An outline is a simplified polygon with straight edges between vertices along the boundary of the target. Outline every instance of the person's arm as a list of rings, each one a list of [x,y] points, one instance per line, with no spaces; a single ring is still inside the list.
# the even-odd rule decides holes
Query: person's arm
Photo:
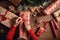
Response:
[[[33,40],[38,40],[36,35],[35,34],[31,28],[28,32],[29,32]]]
[[[26,24],[26,28],[33,40],[38,40],[37,37],[34,32],[30,25],[27,26]]]
[[[13,38],[16,28],[17,27],[13,26],[12,27],[7,34],[6,39],[7,40],[13,40]]]
[[[20,14],[21,12],[20,17],[21,15],[23,22],[24,20],[25,26],[28,32],[32,38],[34,40],[38,40],[37,37],[31,28],[30,23],[30,12],[28,11],[21,11]]]
[[[17,25],[21,22],[20,17],[16,20],[16,22],[8,32],[6,36],[6,40],[13,40],[13,38]]]

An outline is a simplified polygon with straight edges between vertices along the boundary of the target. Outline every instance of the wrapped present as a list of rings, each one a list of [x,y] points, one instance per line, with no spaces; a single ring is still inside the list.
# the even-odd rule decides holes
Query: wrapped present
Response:
[[[19,29],[20,27],[19,32],[19,39],[22,38],[26,39],[27,40],[28,40],[26,28],[24,28],[23,24],[20,24]]]
[[[27,11],[22,11],[20,12],[20,15],[22,19],[22,23],[20,23],[19,27],[20,29],[19,29],[19,38],[23,38],[27,40],[29,39],[29,35],[27,34],[27,31],[25,27],[26,27],[26,25],[23,25],[27,23],[28,24],[29,22],[28,22],[29,21],[28,19],[30,19],[30,17],[29,17],[30,15],[29,14],[31,13]],[[25,22],[27,22],[25,23]],[[28,15],[29,15],[29,16]],[[23,22],[24,22],[24,23]],[[29,29],[29,28],[28,28]]]
[[[17,16],[11,12],[10,12],[1,6],[0,7],[0,23],[1,23],[8,27],[9,28],[10,28],[13,22],[13,20],[14,22],[17,17],[18,19],[18,16]]]
[[[34,33],[30,25],[30,11],[27,10],[27,11],[26,10],[25,11],[22,11],[20,12],[20,15],[22,17],[22,20],[24,22],[25,25],[23,25],[21,26],[21,23],[20,23],[20,33],[19,33],[20,34],[19,37],[23,38],[27,40],[30,38],[30,36],[32,37],[33,40],[37,40],[37,38],[36,35]],[[28,35],[28,34],[30,34]],[[29,36],[29,35],[31,35]],[[26,33],[27,33],[27,34]],[[27,38],[28,38],[28,39]]]
[[[57,10],[60,5],[60,1],[58,0],[56,1],[51,4],[45,9],[44,8],[44,13],[48,15],[52,13]]]
[[[42,27],[37,31],[36,35],[40,36],[44,33],[45,29]]]
[[[58,37],[57,32],[55,28],[54,21],[52,21],[54,20],[50,21],[51,27],[52,32],[54,37],[57,38]]]
[[[53,20],[55,27],[55,29],[59,29],[59,27],[58,23],[54,20]]]
[[[22,0],[9,0],[13,5],[17,6]]]
[[[60,22],[60,10],[56,10],[58,11],[54,12],[54,16],[58,22],[59,20]]]
[[[29,5],[29,9],[32,13],[33,12],[37,9],[37,6],[34,7],[30,6]]]

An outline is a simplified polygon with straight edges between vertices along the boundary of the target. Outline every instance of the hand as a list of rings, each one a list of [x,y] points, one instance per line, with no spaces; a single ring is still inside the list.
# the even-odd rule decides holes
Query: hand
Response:
[[[16,20],[14,25],[16,26],[20,23],[22,22],[22,18],[20,17],[19,16]]]
[[[30,12],[28,11],[21,11],[20,13],[20,17],[21,16],[23,21],[24,21],[26,28],[28,31],[31,27],[30,26]]]
[[[25,22],[23,23],[30,24],[30,12],[28,11],[22,11],[20,12],[20,16],[21,16],[23,21]]]

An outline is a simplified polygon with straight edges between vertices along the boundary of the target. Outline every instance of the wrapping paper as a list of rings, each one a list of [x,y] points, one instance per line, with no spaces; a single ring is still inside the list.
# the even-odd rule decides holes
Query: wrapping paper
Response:
[[[39,36],[40,36],[44,33],[45,29],[41,27],[36,34]]]
[[[45,9],[44,8],[44,13],[48,15],[52,13],[57,10],[60,5],[60,1],[58,0],[56,1],[51,4]]]
[[[54,20],[53,20],[55,27],[55,29],[59,29],[59,27],[58,23]]]
[[[0,7],[0,23],[1,23],[9,28],[10,28],[13,23],[12,21],[16,21],[11,19],[18,18],[18,16],[17,16],[11,12],[10,12],[1,6]]]
[[[56,10],[58,11],[54,12],[54,15],[57,21],[60,21],[60,10]]]
[[[25,30],[23,25],[22,27],[23,24],[20,24],[19,29],[19,38],[23,38],[27,40],[28,40],[27,33],[26,28]]]
[[[23,0],[9,0],[10,2],[16,6]]]
[[[30,19],[29,15],[30,16],[28,11],[22,11],[21,10],[20,15],[22,19],[22,23],[20,23],[19,28],[20,28],[19,31],[19,38],[23,38],[27,40],[29,40],[29,34],[27,34],[27,29],[30,29],[25,27],[28,25],[24,25],[23,22],[26,24],[29,24],[29,22],[28,22]],[[29,19],[29,20],[28,20],[28,19]]]
[[[57,38],[58,37],[57,32],[55,28],[54,22],[52,21],[50,21],[51,25],[52,32],[54,37]]]

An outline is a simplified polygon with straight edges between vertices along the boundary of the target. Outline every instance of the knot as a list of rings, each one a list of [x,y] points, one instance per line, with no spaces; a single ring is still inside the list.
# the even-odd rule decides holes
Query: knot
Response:
[[[1,21],[5,21],[7,19],[4,15],[0,15],[2,17],[1,20]]]
[[[31,21],[29,20],[24,18],[24,14],[21,15],[22,21],[26,22],[27,21]]]
[[[4,16],[9,12],[7,11],[3,14],[5,15],[1,15],[0,13],[1,18],[2,16],[1,21],[5,21],[7,18]]]

